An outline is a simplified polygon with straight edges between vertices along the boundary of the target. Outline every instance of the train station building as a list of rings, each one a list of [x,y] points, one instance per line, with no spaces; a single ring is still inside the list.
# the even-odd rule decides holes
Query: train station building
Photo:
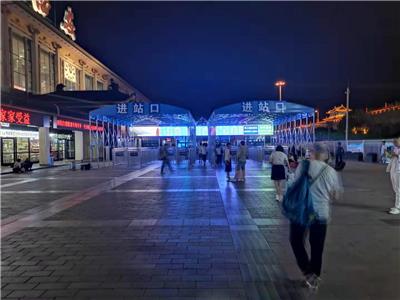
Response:
[[[64,16],[60,16],[59,20],[51,20],[52,8],[50,1],[1,1],[2,25],[2,54],[1,127],[0,131],[1,143],[1,165],[12,165],[17,158],[23,159],[28,158],[32,161],[45,165],[51,164],[51,161],[76,160],[88,159],[89,130],[104,131],[102,127],[89,126],[87,114],[89,110],[108,103],[122,102],[131,99],[143,102],[149,102],[146,97],[125,80],[85,50],[79,44],[79,29],[74,26],[73,7],[66,7]]]

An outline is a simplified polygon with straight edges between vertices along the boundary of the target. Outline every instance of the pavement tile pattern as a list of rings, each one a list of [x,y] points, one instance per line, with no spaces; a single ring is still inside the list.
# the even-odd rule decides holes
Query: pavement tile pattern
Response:
[[[190,171],[183,165],[176,167],[174,172],[161,177],[158,162],[139,171],[118,167],[87,171],[49,170],[36,171],[30,175],[2,175],[2,216],[1,299],[267,299],[282,300],[325,299],[349,300],[358,299],[398,299],[399,293],[394,289],[400,277],[400,251],[399,218],[387,215],[384,210],[391,205],[392,197],[390,187],[382,166],[365,164],[349,164],[342,176],[347,193],[343,199],[333,205],[333,220],[329,227],[323,272],[323,284],[317,293],[310,293],[303,286],[288,241],[288,221],[282,217],[269,177],[270,166],[249,161],[246,183],[227,183],[222,169],[196,167]]]

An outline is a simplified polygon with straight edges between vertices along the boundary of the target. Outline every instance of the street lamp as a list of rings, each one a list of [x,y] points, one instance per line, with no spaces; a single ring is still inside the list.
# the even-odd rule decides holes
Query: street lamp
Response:
[[[282,80],[278,80],[280,81],[275,82],[275,86],[278,87],[279,95],[279,101],[282,101],[282,87],[286,85],[286,82]]]
[[[349,106],[350,96],[350,92],[349,83],[347,88],[345,92],[346,96],[346,115],[345,132],[346,150],[347,152],[348,143],[348,139],[349,115]]]
[[[317,108],[315,111],[317,118],[316,117],[317,121],[315,122],[319,123],[319,111]]]

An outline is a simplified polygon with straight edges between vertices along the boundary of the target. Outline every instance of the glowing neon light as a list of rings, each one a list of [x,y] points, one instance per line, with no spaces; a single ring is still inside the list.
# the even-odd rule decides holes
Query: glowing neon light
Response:
[[[102,131],[105,129],[101,126],[100,126],[85,124],[79,122],[57,119],[57,127],[63,127],[75,129],[98,131]]]
[[[0,122],[7,123],[30,125],[31,123],[31,116],[29,113],[20,111],[11,110],[2,108],[0,111]]]

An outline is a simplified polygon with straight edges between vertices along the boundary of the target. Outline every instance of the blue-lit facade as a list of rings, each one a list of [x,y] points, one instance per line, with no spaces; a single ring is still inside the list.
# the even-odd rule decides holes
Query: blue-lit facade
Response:
[[[105,138],[99,137],[97,131],[93,139],[97,142],[101,140],[112,147],[139,146],[159,146],[162,140],[170,141],[181,147],[195,146],[200,143],[206,141],[210,144],[230,142],[234,144],[243,139],[250,145],[260,146],[272,143],[289,144],[307,143],[314,141],[314,109],[306,106],[285,101],[259,100],[245,101],[225,106],[214,110],[208,120],[202,118],[196,122],[189,110],[166,104],[133,102],[105,106],[90,112],[90,123],[98,126],[100,122],[104,129]],[[108,128],[109,124],[116,125],[121,129],[112,131],[119,135],[114,144],[107,141],[116,139],[107,137]]]

